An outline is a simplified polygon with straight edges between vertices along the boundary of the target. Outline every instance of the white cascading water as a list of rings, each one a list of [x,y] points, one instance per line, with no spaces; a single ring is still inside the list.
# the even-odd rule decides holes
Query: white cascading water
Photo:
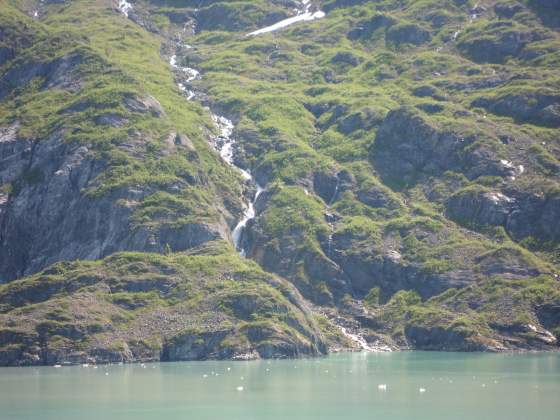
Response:
[[[263,188],[255,181],[249,171],[239,167],[234,162],[234,155],[235,139],[232,137],[234,128],[233,122],[227,118],[213,113],[207,108],[210,113],[213,121],[218,130],[218,135],[212,137],[211,142],[212,146],[220,155],[224,162],[239,169],[242,176],[247,182],[255,183],[257,188],[256,194],[252,202],[246,203],[243,216],[237,224],[232,232],[232,239],[235,247],[244,257],[247,251],[241,246],[242,234],[248,222],[255,217],[255,209],[254,205]],[[200,72],[194,68],[186,67],[182,67],[177,64],[177,58],[174,54],[169,60],[169,64],[177,71],[182,73],[186,76],[185,83],[190,83],[195,80],[201,78]],[[178,83],[179,89],[186,94],[187,100],[193,99],[196,95],[194,91],[189,89],[182,83]]]
[[[125,16],[128,17],[129,13],[132,9],[133,8],[132,4],[125,0],[119,0],[118,7],[119,11]]]
[[[259,196],[264,190],[257,182],[256,184],[257,190],[255,196],[253,200],[247,207],[244,214],[243,218],[239,222],[232,232],[232,239],[235,246],[242,256],[246,256],[246,251],[241,244],[242,234],[245,229],[248,222],[256,216],[255,208],[255,204]]]
[[[212,138],[212,145],[219,153],[222,159],[227,163],[239,169],[244,179],[250,183],[254,182],[257,189],[254,199],[246,205],[243,217],[237,224],[232,232],[232,238],[235,248],[239,251],[242,256],[246,256],[246,252],[241,243],[243,232],[248,222],[256,216],[255,208],[254,206],[259,196],[264,190],[253,178],[250,172],[235,165],[233,155],[234,151],[235,141],[232,136],[234,128],[234,124],[228,118],[211,113],[212,118],[219,131],[219,135]]]
[[[186,77],[186,84],[201,78],[199,71],[193,68],[189,67],[181,67],[177,65],[176,59],[177,59],[176,55],[172,55],[169,61],[169,63],[174,69],[183,73]],[[195,92],[187,88],[182,82],[178,82],[177,84],[179,88],[186,96],[187,100],[192,100],[195,96]],[[191,48],[190,46],[186,46],[187,48]]]
[[[361,350],[372,352],[392,352],[391,348],[385,345],[381,345],[373,346],[369,345],[367,341],[360,335],[351,333],[344,327],[340,326],[340,329],[343,335],[359,345]]]

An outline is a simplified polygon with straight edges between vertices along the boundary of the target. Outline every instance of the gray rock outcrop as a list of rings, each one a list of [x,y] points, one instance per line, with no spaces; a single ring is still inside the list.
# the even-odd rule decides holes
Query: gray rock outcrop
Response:
[[[12,191],[2,199],[0,207],[0,280],[5,282],[37,271],[57,261],[80,259],[98,259],[117,251],[128,250],[162,252],[169,248],[175,251],[185,250],[215,239],[228,238],[229,229],[225,221],[218,223],[189,223],[177,226],[162,225],[155,230],[133,227],[131,218],[138,203],[152,193],[149,187],[135,188],[119,188],[97,197],[87,191],[98,186],[98,179],[106,168],[106,163],[85,146],[64,141],[60,134],[53,134],[48,138],[33,142],[17,138],[14,126],[3,130],[0,145],[0,179],[3,185],[13,183]]]

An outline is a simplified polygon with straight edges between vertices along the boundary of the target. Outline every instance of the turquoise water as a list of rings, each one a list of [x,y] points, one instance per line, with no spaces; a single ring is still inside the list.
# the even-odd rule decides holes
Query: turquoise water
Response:
[[[196,362],[159,364],[83,367],[0,368],[0,419],[55,419],[59,420],[120,419],[194,419],[221,419],[236,420],[267,419],[297,420],[302,419],[477,419],[514,419],[560,419],[560,354],[531,354],[513,355],[406,352],[389,354],[345,353],[321,359],[277,361],[235,362]],[[378,389],[381,384],[386,384],[386,391]]]

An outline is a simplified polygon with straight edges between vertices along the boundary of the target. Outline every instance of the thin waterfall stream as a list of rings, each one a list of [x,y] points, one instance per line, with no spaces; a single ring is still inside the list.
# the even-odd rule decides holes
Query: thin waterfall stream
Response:
[[[264,191],[264,187],[258,184],[249,170],[239,167],[234,161],[234,151],[236,144],[233,134],[235,126],[231,120],[224,116],[213,113],[210,108],[206,107],[211,114],[211,118],[218,130],[218,135],[211,137],[212,146],[226,163],[237,168],[246,182],[256,186],[256,192],[254,198],[250,201],[245,200],[245,209],[243,215],[232,231],[232,240],[235,247],[242,256],[246,256],[247,252],[243,245],[243,234],[249,222],[256,217],[255,204],[260,195]],[[296,15],[272,25],[247,34],[247,36],[254,36],[280,29],[301,21],[310,21],[324,17],[325,13],[321,11],[311,12],[312,4],[311,0],[302,0],[300,9],[296,9]],[[187,100],[192,100],[196,98],[196,93],[190,85],[193,81],[201,78],[200,71],[191,67],[185,67],[177,65],[177,57],[175,53],[169,60],[169,64],[174,70],[182,75],[182,82],[177,83],[178,87],[185,95]],[[120,11],[126,16],[132,7],[128,2],[122,0],[119,4]],[[188,49],[193,48],[189,45],[183,46]]]
[[[255,204],[260,195],[264,191],[264,187],[258,184],[248,169],[241,168],[234,162],[234,150],[237,144],[233,137],[234,125],[232,121],[224,116],[213,113],[209,107],[205,107],[210,113],[212,119],[219,133],[211,138],[211,144],[226,163],[237,168],[246,182],[256,186],[256,192],[254,197],[250,202],[244,199],[245,207],[243,215],[232,231],[232,240],[235,247],[243,257],[247,252],[243,245],[243,234],[250,220],[256,218]],[[296,15],[247,34],[247,36],[254,36],[275,31],[302,21],[310,21],[325,17],[325,12],[318,10],[312,12],[312,0],[301,0],[299,8],[295,9]],[[195,68],[177,65],[177,55],[173,54],[169,59],[169,63],[176,73],[181,74],[181,81],[176,84],[188,101],[195,99],[197,94],[190,84],[194,81],[202,78],[200,72]],[[133,5],[125,0],[119,0],[117,8],[125,17],[129,18],[129,12],[133,9]],[[191,45],[183,44],[183,48],[192,49]]]
[[[212,120],[218,131],[217,135],[211,137],[211,145],[219,154],[223,161],[239,170],[244,180],[251,184],[255,184],[257,191],[253,200],[248,202],[244,199],[245,205],[245,209],[242,217],[232,231],[232,240],[235,247],[242,256],[246,256],[246,251],[242,244],[243,233],[249,221],[256,216],[254,204],[264,188],[258,184],[252,175],[249,170],[240,167],[235,163],[234,156],[234,150],[236,146],[236,142],[233,136],[235,126],[231,120],[224,116],[212,112],[209,107],[204,107],[210,112]],[[169,63],[174,70],[182,74],[185,83],[178,82],[178,87],[186,96],[186,100],[191,100],[196,97],[196,92],[188,87],[192,81],[201,79],[201,75],[199,71],[193,68],[180,66],[177,63],[177,55],[172,55],[169,60]]]

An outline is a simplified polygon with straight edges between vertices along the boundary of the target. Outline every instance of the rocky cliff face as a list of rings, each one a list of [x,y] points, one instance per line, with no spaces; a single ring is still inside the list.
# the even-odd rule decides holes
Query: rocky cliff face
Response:
[[[164,252],[167,246],[176,251],[186,250],[212,240],[229,237],[227,223],[188,223],[177,226],[162,225],[154,229],[133,226],[132,218],[135,210],[143,200],[155,191],[149,187],[139,187],[118,188],[100,197],[87,193],[99,185],[99,180],[108,165],[86,146],[65,142],[60,133],[55,133],[51,137],[34,142],[22,139],[4,137],[0,144],[4,157],[2,168],[6,175],[3,181],[7,183],[18,180],[3,206],[0,218],[0,236],[2,240],[0,247],[0,258],[3,262],[0,276],[3,280],[8,281],[36,272],[57,261],[81,259],[99,259],[118,251],[131,250],[154,252]]]
[[[473,133],[473,127],[458,125],[454,127],[450,124],[445,127],[438,126],[436,121],[431,120],[422,115],[416,110],[401,108],[388,114],[376,134],[376,140],[370,154],[378,170],[388,181],[400,185],[408,185],[423,181],[429,176],[441,175],[450,170],[461,173],[468,179],[490,176],[506,178],[516,175],[516,169],[507,164],[495,154],[494,149],[499,142],[499,139],[486,139],[487,133]]]
[[[514,190],[508,191],[509,195],[498,192],[472,190],[460,191],[449,199],[447,206],[450,216],[461,223],[477,226],[502,226],[514,239],[521,240],[528,238],[534,238],[540,241],[558,241],[560,234],[555,222],[560,216],[560,198],[555,194],[533,194]]]
[[[137,0],[125,8],[117,1],[0,2],[0,284],[0,364],[18,364],[293,357],[323,354],[330,348],[412,348],[436,350],[492,351],[558,348],[560,165],[558,76],[560,24],[554,1],[508,2],[328,0],[183,1]]]

